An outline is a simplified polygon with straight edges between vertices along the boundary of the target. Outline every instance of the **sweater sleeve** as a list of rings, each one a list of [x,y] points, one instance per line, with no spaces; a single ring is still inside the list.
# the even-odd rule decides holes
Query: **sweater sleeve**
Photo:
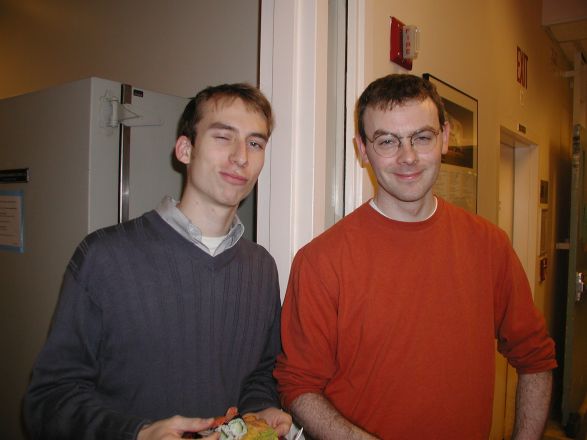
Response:
[[[507,358],[509,363],[515,368],[519,374],[529,374],[547,371],[556,367],[554,343],[547,333],[544,320],[540,313],[534,305],[530,287],[526,275],[522,266],[511,246],[504,244],[502,248],[502,265],[496,288],[495,303],[495,327],[498,344],[498,351]]]
[[[47,340],[34,366],[30,385],[24,399],[24,414],[26,423],[32,438],[45,440],[70,438],[83,439],[134,439],[139,429],[147,420],[118,413],[104,406],[95,390],[99,370],[98,353],[100,349],[101,329],[101,310],[91,299],[87,291],[81,287],[69,269],[65,275],[60,297]]]
[[[273,372],[276,358],[281,351],[280,320],[281,308],[277,270],[273,259],[270,257],[271,263],[269,269],[270,277],[269,290],[270,288],[269,297],[273,303],[271,309],[273,316],[268,327],[267,336],[267,340],[264,346],[263,354],[256,368],[247,378],[243,386],[239,401],[239,411],[243,413],[259,411],[269,407],[279,408],[280,404],[277,389],[276,381],[273,376]]]
[[[284,406],[288,408],[295,399],[305,393],[322,393],[327,384],[336,372],[337,320],[336,295],[329,291],[326,284],[330,278],[325,268],[316,266],[319,262],[309,260],[303,248],[296,256],[293,263],[283,309],[282,324],[282,333],[283,353],[278,358],[275,374]]]

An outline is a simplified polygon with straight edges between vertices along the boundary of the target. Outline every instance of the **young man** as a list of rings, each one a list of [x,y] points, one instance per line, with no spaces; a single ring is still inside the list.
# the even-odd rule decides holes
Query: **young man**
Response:
[[[515,439],[540,439],[550,403],[551,369],[555,367],[554,346],[532,301],[530,288],[522,267],[504,233],[488,222],[433,195],[432,188],[439,171],[442,156],[448,149],[449,130],[441,99],[431,83],[413,75],[390,75],[372,82],[358,101],[359,135],[356,139],[362,160],[371,165],[380,186],[375,197],[300,250],[294,260],[282,315],[282,339],[284,354],[278,358],[276,373],[284,404],[314,439],[447,439],[488,440],[491,426],[494,373],[494,342],[519,373]]]
[[[181,438],[184,433],[205,430],[212,421],[198,418],[223,415],[230,406],[237,406],[241,413],[255,412],[283,435],[290,429],[291,417],[281,411],[272,372],[280,346],[280,300],[275,262],[263,248],[241,237],[244,228],[236,216],[238,205],[252,189],[264,164],[264,151],[274,123],[270,104],[258,89],[241,83],[207,88],[190,101],[181,117],[174,155],[187,167],[186,185],[179,203],[167,197],[157,209],[131,221],[92,233],[79,245],[66,270],[63,287],[48,339],[33,369],[32,380],[25,399],[25,417],[34,439],[137,439]]]

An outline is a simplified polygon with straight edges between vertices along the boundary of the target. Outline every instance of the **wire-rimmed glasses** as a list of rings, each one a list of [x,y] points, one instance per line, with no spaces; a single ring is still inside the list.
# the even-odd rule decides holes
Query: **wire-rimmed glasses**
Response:
[[[395,156],[399,151],[402,146],[402,139],[409,139],[409,142],[413,150],[417,153],[428,153],[434,149],[440,130],[436,130],[431,128],[426,128],[413,132],[412,134],[405,136],[399,136],[393,133],[380,133],[371,140],[365,135],[366,139],[373,144],[373,147],[376,153],[383,157],[389,158]]]

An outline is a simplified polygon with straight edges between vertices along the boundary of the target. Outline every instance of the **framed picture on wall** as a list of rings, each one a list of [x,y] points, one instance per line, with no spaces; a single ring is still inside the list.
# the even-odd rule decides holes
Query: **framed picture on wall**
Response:
[[[477,213],[477,191],[478,121],[478,100],[428,73],[424,73],[423,78],[433,83],[443,100],[446,119],[450,125],[449,147],[447,153],[443,156],[439,175],[434,187],[434,192],[441,197],[473,213]]]

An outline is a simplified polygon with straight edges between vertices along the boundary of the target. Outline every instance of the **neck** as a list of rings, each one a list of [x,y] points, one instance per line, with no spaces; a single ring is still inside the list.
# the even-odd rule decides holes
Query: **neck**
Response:
[[[208,206],[198,203],[189,203],[182,198],[177,207],[189,219],[191,223],[199,228],[203,236],[212,237],[222,236],[227,234],[231,226],[236,214],[237,207]]]
[[[386,216],[391,219],[404,222],[417,222],[426,220],[433,215],[436,210],[437,204],[436,197],[431,193],[424,198],[413,202],[408,202],[397,200],[389,200],[379,197],[379,193],[374,199],[374,201],[379,210]]]

